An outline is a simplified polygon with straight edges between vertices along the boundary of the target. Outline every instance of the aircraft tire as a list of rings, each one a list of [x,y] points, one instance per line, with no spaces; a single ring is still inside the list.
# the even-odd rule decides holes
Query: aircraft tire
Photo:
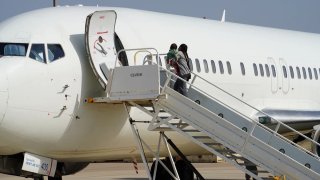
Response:
[[[178,160],[175,164],[180,178],[182,180],[194,180],[194,174],[192,170],[186,162],[182,160]]]
[[[62,176],[57,176],[59,177],[56,176],[54,177],[48,177],[48,180],[62,180]]]
[[[171,176],[160,163],[158,163],[157,170],[156,178],[154,179],[159,180],[173,180],[173,178]],[[173,171],[172,167],[170,161],[171,160],[165,159],[167,160],[162,160],[162,161],[168,168],[169,169],[170,169],[172,173]],[[152,177],[153,177],[155,165],[156,161],[155,160],[152,164],[151,168],[151,172],[150,172]]]

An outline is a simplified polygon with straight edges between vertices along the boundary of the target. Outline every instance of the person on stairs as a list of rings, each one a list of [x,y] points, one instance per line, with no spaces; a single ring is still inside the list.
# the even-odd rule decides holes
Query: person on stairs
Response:
[[[189,66],[189,57],[187,52],[188,48],[186,44],[181,44],[179,47],[178,51],[177,58],[178,74],[177,74],[180,78],[177,79],[174,85],[174,90],[185,96],[187,96],[187,88],[185,80],[186,81],[188,81],[191,77],[191,72]],[[183,81],[184,79],[185,81]],[[183,79],[180,79],[181,78]]]
[[[173,42],[170,46],[169,52],[167,54],[166,59],[167,69],[170,69],[168,68],[172,67],[174,68],[174,72],[177,76],[178,74],[177,57],[178,52],[177,49],[177,45],[174,43]]]

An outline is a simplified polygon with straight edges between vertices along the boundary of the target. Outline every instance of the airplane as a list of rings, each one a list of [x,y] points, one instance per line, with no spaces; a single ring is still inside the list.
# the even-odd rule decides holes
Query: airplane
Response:
[[[56,168],[58,172],[47,178],[55,180],[62,179],[62,176],[75,173],[86,167],[89,163],[125,159],[140,156],[130,126],[129,117],[123,104],[86,103],[87,97],[104,97],[108,79],[99,72],[88,56],[85,36],[86,18],[95,12],[109,10],[116,13],[116,17],[109,17],[117,21],[109,26],[114,26],[114,33],[101,29],[99,36],[109,37],[91,42],[97,50],[93,57],[110,55],[107,70],[114,66],[116,55],[121,49],[130,49],[148,47],[153,47],[162,53],[166,53],[171,43],[187,43],[193,73],[197,74],[228,92],[275,118],[306,134],[313,132],[315,141],[320,142],[319,137],[320,104],[317,92],[320,82],[320,65],[318,61],[320,53],[317,49],[320,45],[320,36],[316,34],[216,21],[205,19],[123,8],[101,7],[68,6],[40,9],[12,17],[0,24],[0,152],[1,158],[0,173],[37,179],[43,179],[42,174],[30,173],[21,170],[26,152],[57,160]],[[169,132],[172,138],[186,155],[209,153],[174,132]],[[145,124],[145,129],[139,132],[147,141],[155,146],[159,133],[148,132]],[[133,107],[130,113],[133,119],[146,120],[146,114]],[[129,58],[130,54],[122,53],[121,65],[132,65],[133,63]],[[100,49],[102,41],[109,42],[112,46]],[[258,115],[251,112],[244,112],[249,116],[257,119]],[[313,151],[319,155],[320,150],[317,146]],[[108,19],[108,16],[100,16],[100,19]],[[165,61],[161,58],[162,66],[165,66]]]

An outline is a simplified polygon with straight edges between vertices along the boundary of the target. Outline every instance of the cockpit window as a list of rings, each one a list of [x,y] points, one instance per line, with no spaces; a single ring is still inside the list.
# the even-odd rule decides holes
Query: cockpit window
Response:
[[[64,57],[65,55],[65,54],[60,44],[48,44],[48,58],[50,62],[52,62],[59,59]]]
[[[29,56],[30,58],[43,63],[46,63],[46,58],[44,44],[32,44]]]
[[[28,44],[22,43],[0,43],[0,56],[26,56],[27,48],[28,50]]]

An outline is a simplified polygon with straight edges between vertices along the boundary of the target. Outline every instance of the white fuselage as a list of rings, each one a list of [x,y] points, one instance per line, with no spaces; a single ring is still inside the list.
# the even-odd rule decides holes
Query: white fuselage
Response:
[[[0,24],[0,42],[11,43],[25,43],[29,44],[26,57],[5,56],[0,58],[0,155],[7,155],[23,152],[29,152],[57,159],[78,161],[109,160],[128,158],[139,154],[128,121],[128,115],[125,108],[122,104],[85,104],[85,99],[91,97],[100,97],[105,94],[93,73],[86,54],[84,35],[86,17],[95,11],[111,9],[116,11],[118,16],[115,31],[119,37],[125,49],[149,47],[153,47],[162,53],[167,52],[170,44],[174,42],[178,44],[185,43],[189,46],[189,54],[193,63],[193,72],[199,75],[259,109],[270,109],[300,111],[320,111],[320,99],[317,91],[320,87],[320,78],[315,79],[314,67],[320,77],[320,51],[316,50],[320,47],[320,36],[315,34],[281,30],[228,23],[223,23],[209,20],[120,8],[88,7],[58,7],[35,11],[14,17]],[[43,63],[34,60],[28,57],[32,44],[61,44],[66,56],[53,62]],[[178,139],[177,144],[185,150],[186,154],[198,154],[204,152],[199,148],[190,148],[193,144],[189,141],[173,133],[173,139]],[[260,65],[275,65],[277,77],[267,77],[265,71],[262,78]],[[145,127],[141,134],[156,147],[158,135],[156,132],[148,132]],[[145,120],[150,118],[142,112],[133,108],[130,115],[137,120]],[[283,65],[287,67],[289,73],[289,65],[294,68],[294,79],[289,74],[284,78],[282,69]],[[297,79],[296,67],[299,67],[302,75],[302,66],[306,69],[307,78]],[[215,61],[216,73],[212,73],[211,60]],[[232,73],[228,73],[226,61],[231,63]],[[253,62],[258,66],[258,77],[254,73]],[[224,74],[219,70],[219,60],[224,66]],[[245,75],[242,75],[240,65],[241,61],[245,68]],[[199,71],[196,66],[196,58],[200,63]],[[204,64],[204,58],[208,64],[208,73]],[[311,80],[308,68],[313,72]],[[248,116],[252,116],[251,112],[246,112]]]

